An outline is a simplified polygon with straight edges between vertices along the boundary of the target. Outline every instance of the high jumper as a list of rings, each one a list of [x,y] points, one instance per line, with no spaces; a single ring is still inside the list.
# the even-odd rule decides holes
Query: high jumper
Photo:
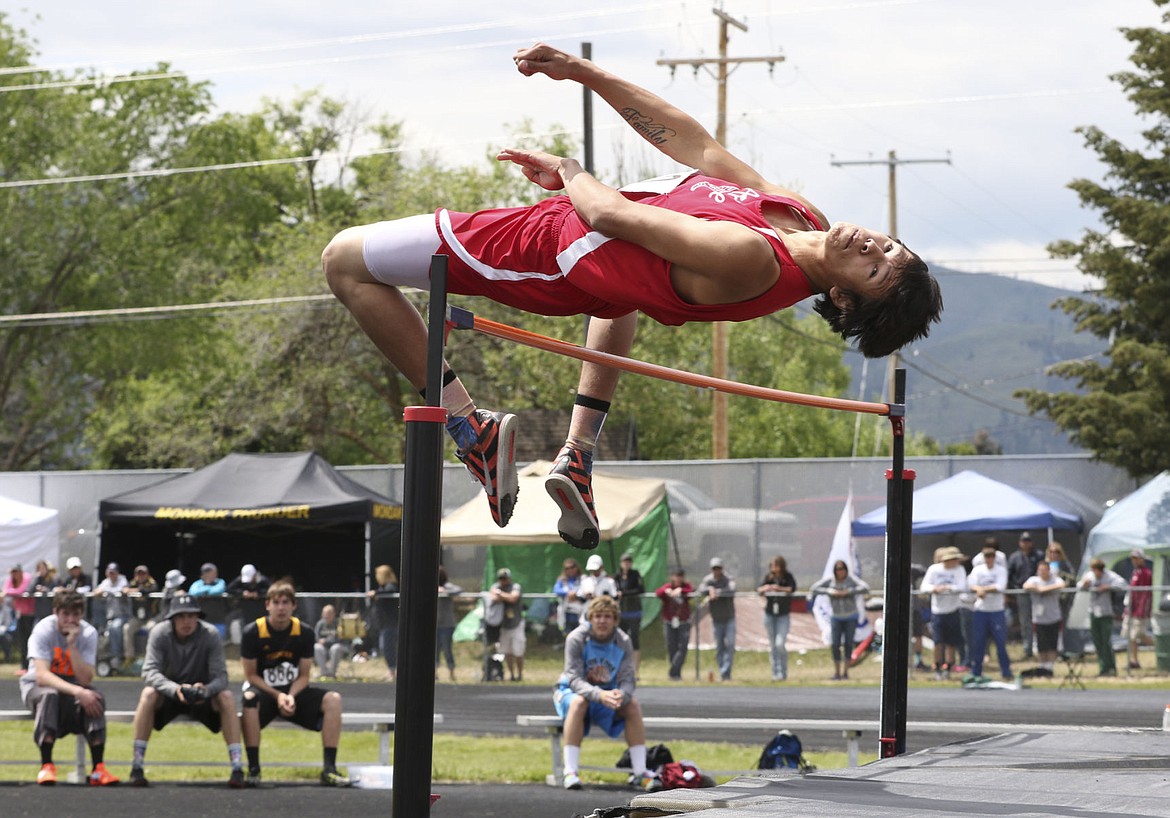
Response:
[[[431,255],[449,255],[448,292],[482,297],[538,315],[591,315],[585,347],[620,356],[630,353],[639,311],[661,324],[678,325],[692,321],[742,321],[767,315],[815,295],[814,309],[846,340],[854,339],[866,357],[882,357],[925,335],[942,310],[941,291],[922,260],[895,237],[847,222],[832,222],[802,194],[769,182],[718,143],[695,119],[654,94],[579,57],[540,43],[517,51],[513,58],[519,73],[577,82],[602,97],[634,130],[669,158],[693,170],[618,190],[596,180],[574,159],[512,148],[501,150],[497,159],[516,163],[529,180],[549,191],[565,191],[531,206],[460,213],[450,210],[347,228],[336,235],[323,252],[323,268],[331,289],[386,358],[422,393],[426,385],[427,331],[421,316],[397,287],[427,288]],[[566,442],[546,480],[546,489],[560,508],[559,533],[573,547],[593,549],[600,539],[590,484],[593,453],[616,387],[619,370],[587,361],[582,368]],[[478,409],[454,371],[445,363],[441,401],[459,458],[486,490],[494,522],[504,527],[512,514],[518,485],[514,457],[515,415]]]

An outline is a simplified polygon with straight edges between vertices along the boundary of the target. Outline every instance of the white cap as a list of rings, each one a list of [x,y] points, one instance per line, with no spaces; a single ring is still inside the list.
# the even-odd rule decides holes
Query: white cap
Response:
[[[590,571],[602,569],[603,567],[603,561],[601,555],[597,554],[593,554],[588,559],[586,565],[586,570]]]
[[[240,576],[241,580],[246,583],[250,583],[256,578],[257,570],[255,566],[251,564],[245,564],[241,569]]]
[[[723,568],[724,564],[721,558],[717,557],[713,557],[710,561],[709,566],[712,568]]]
[[[82,563],[79,557],[74,556],[68,558],[66,562],[66,569],[78,568],[82,568]]]
[[[172,569],[167,572],[165,579],[166,587],[172,589],[182,586],[186,581],[186,577],[177,569]]]

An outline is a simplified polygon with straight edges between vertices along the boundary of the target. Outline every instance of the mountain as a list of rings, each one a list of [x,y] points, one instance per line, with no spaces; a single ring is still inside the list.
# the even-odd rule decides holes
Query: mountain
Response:
[[[945,304],[941,322],[933,327],[930,337],[904,350],[907,373],[907,429],[913,433],[924,433],[946,445],[970,440],[982,429],[1009,454],[1073,453],[1083,451],[1068,440],[1067,435],[1042,416],[1029,417],[1022,401],[1011,396],[1017,389],[1034,388],[1055,392],[1075,390],[1075,382],[1046,376],[1046,368],[1060,361],[1098,354],[1107,349],[1105,340],[1075,331],[1071,317],[1051,305],[1074,292],[999,276],[962,273],[936,269]],[[884,399],[877,394],[885,369],[870,362],[866,399]],[[861,356],[850,356],[854,382],[852,394],[859,394]]]

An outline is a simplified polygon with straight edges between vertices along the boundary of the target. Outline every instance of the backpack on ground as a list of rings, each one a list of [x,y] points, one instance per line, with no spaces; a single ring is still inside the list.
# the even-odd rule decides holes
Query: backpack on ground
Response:
[[[664,765],[674,761],[672,753],[666,745],[661,744],[647,746],[646,757],[646,766],[648,770],[656,770]],[[628,747],[620,757],[615,767],[625,769],[632,769]]]
[[[781,730],[768,743],[764,748],[758,761],[757,768],[761,770],[774,769],[796,769],[802,774],[815,771],[815,767],[804,758],[802,750],[802,744],[798,737],[788,730]]]
[[[715,786],[715,781],[709,776],[704,775],[693,762],[685,760],[663,764],[657,771],[659,784],[663,790],[682,788],[702,788]]]

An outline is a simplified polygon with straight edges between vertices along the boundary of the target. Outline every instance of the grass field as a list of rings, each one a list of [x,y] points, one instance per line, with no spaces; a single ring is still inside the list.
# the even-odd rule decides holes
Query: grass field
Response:
[[[433,775],[437,782],[543,782],[549,768],[547,739],[468,736],[443,732],[435,733]],[[851,680],[831,683],[832,663],[828,650],[790,653],[790,674],[787,683],[772,683],[767,652],[737,652],[732,683],[706,681],[715,667],[713,651],[699,651],[697,675],[694,650],[689,657],[682,684],[717,687],[727,692],[737,686],[765,686],[782,690],[785,685],[874,686],[881,683],[881,657],[871,656],[851,670]],[[161,781],[227,779],[227,753],[221,738],[198,725],[178,722],[153,735],[147,757],[148,777]],[[316,779],[321,758],[318,734],[296,729],[265,730],[262,755],[266,778],[274,780]],[[674,757],[690,759],[704,770],[752,769],[762,747],[698,741],[670,742]],[[4,780],[32,780],[39,765],[28,722],[0,722],[0,762],[28,759],[28,764],[5,764]],[[1085,683],[1092,688],[1165,688],[1166,674],[1155,671],[1153,652],[1143,652],[1142,660],[1146,667],[1129,677],[1095,679],[1095,662],[1088,656],[1084,666]],[[558,647],[530,642],[523,683],[549,689],[562,670],[562,654]],[[643,662],[639,676],[641,685],[679,684],[668,681],[661,634],[652,627],[643,633]],[[378,735],[372,731],[345,731],[338,761],[374,761],[378,756]],[[127,775],[132,743],[130,724],[110,724],[107,757],[115,774]],[[589,740],[582,744],[582,765],[613,766],[625,746],[619,741]],[[480,680],[481,647],[463,642],[456,647],[457,683],[470,684]],[[341,678],[356,681],[382,681],[387,671],[381,659],[375,658],[368,662],[344,662]],[[810,761],[822,770],[845,767],[845,752],[805,752]],[[911,686],[953,687],[957,682],[936,682],[931,673],[911,673]],[[62,768],[72,763],[74,743],[71,737],[60,744],[55,758]],[[587,773],[587,780],[620,783],[624,778],[615,774]],[[1056,679],[1028,682],[1037,689],[1060,686],[1061,668]],[[0,665],[0,679],[13,679],[16,664]],[[238,662],[228,661],[232,681],[240,681]],[[277,762],[305,763],[306,767],[274,767]],[[187,765],[211,760],[223,762],[209,767]],[[875,755],[862,753],[861,764],[876,759]],[[437,683],[449,684],[444,667]],[[1118,654],[1118,668],[1125,668],[1125,654]],[[1020,646],[1012,645],[1013,660],[1019,658]],[[184,766],[166,766],[151,762],[180,762]]]

